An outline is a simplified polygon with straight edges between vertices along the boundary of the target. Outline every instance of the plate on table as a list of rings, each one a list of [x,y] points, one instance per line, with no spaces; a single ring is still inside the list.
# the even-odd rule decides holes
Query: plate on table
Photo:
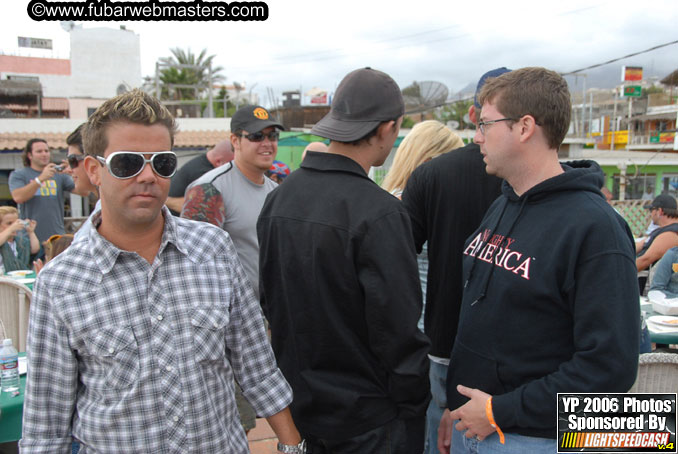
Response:
[[[32,270],[14,270],[16,271],[11,271],[6,273],[7,275],[12,277],[15,278],[24,278],[29,275],[32,274]]]
[[[15,281],[25,285],[32,284],[36,281],[36,278],[14,278]]]
[[[657,316],[652,316],[648,318],[648,322],[649,321],[658,325],[665,326],[673,327],[678,329],[678,317],[669,316],[665,316],[655,315]]]

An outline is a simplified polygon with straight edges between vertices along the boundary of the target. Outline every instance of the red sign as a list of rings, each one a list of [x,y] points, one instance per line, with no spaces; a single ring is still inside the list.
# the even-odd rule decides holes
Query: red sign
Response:
[[[622,75],[623,77],[623,81],[638,81],[642,80],[643,72],[642,67],[630,66],[624,66]]]
[[[327,102],[327,94],[326,92],[321,95],[312,97],[310,102],[313,104],[326,104]]]

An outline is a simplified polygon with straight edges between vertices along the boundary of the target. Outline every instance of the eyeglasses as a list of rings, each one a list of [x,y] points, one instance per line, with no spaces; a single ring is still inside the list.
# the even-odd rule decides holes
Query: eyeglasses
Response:
[[[237,136],[246,138],[252,142],[262,142],[266,137],[272,142],[276,142],[279,138],[279,131],[275,130],[267,134],[260,131],[255,133],[245,135],[241,133]]]
[[[80,161],[84,160],[85,156],[85,155],[74,154],[71,154],[67,155],[67,160],[68,164],[71,169],[76,169],[78,166]]]
[[[485,135],[485,126],[494,124],[499,122],[506,121],[516,121],[515,119],[511,118],[500,118],[502,119],[498,119],[489,121],[479,121],[478,124],[479,129],[482,135]]]
[[[110,174],[117,179],[128,179],[136,176],[142,172],[147,162],[150,163],[153,170],[157,175],[163,178],[171,178],[175,173],[177,169],[177,158],[175,153],[170,151],[165,151],[154,153],[145,153],[126,151],[119,151],[111,154],[105,159],[99,155],[95,157],[103,164],[105,164]],[[150,159],[145,158],[144,154],[152,154]]]

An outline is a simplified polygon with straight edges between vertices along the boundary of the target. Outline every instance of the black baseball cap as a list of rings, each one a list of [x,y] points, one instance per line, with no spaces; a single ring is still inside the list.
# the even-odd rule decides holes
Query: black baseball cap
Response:
[[[365,136],[383,122],[397,119],[404,114],[404,104],[401,92],[396,82],[386,73],[367,67],[353,71],[344,77],[337,89],[333,98],[330,112],[312,127],[311,133],[332,140],[340,142],[352,142]]]
[[[285,129],[281,124],[271,119],[269,112],[264,107],[255,105],[245,105],[236,111],[231,120],[230,129],[234,132],[239,130],[243,130],[249,133],[256,133],[268,127],[273,126],[283,130]]]
[[[654,199],[650,205],[645,206],[646,209],[656,209],[654,208],[670,209],[674,210],[678,209],[677,203],[675,198],[669,195],[665,194],[661,194]]]
[[[481,109],[482,107],[477,100],[481,90],[488,78],[498,77],[505,73],[512,71],[505,67],[501,67],[489,71],[484,74],[481,77],[478,83],[474,96],[474,104],[477,109]]]

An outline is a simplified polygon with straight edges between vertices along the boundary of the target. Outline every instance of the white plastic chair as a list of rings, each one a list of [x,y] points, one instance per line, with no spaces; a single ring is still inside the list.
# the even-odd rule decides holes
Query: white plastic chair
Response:
[[[29,309],[32,296],[32,292],[29,288],[13,279],[5,277],[0,277],[0,321],[4,328],[4,338],[11,338],[15,347],[19,351],[26,351],[26,340],[28,327]]]
[[[678,392],[678,353],[645,353],[640,355],[637,380],[628,392],[666,393],[674,393]]]

